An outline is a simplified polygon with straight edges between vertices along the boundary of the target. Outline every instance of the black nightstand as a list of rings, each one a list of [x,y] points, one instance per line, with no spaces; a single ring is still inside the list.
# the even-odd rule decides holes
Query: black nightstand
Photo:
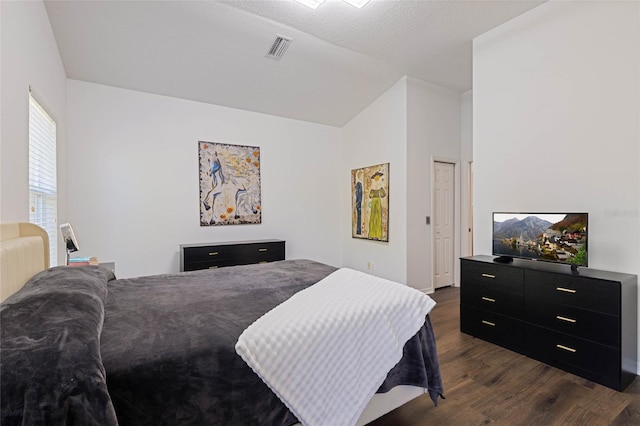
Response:
[[[101,267],[109,270],[115,274],[115,262],[100,262],[98,265]]]

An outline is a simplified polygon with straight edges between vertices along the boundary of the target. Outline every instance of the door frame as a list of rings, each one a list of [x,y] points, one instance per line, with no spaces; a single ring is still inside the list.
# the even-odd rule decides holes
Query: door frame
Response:
[[[468,212],[467,217],[468,241],[468,246],[466,250],[466,255],[473,256],[474,252],[473,246],[474,240],[473,211],[473,184],[474,186],[473,177],[473,161],[468,161],[468,168],[467,197],[467,208]]]

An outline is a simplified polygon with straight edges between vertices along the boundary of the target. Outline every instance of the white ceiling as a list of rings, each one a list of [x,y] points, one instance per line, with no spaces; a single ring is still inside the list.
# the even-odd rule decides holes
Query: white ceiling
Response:
[[[402,77],[406,75],[437,84],[461,93],[471,89],[472,43],[473,38],[539,5],[544,1],[374,0],[359,10],[340,0],[328,0],[315,11],[291,0],[171,1],[49,1],[45,4],[64,65],[69,78],[337,126],[342,126]],[[294,39],[280,61],[265,57],[277,34]]]

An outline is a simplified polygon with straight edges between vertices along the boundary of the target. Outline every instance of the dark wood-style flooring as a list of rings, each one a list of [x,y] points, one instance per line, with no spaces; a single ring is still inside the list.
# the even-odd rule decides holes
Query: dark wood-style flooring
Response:
[[[459,327],[459,288],[450,287],[437,290],[432,297],[438,302],[431,315],[435,332],[446,399],[434,407],[427,395],[419,397],[369,424],[371,426],[472,425],[492,424],[507,425],[640,425],[640,377],[636,379],[624,392],[618,392],[460,332]]]

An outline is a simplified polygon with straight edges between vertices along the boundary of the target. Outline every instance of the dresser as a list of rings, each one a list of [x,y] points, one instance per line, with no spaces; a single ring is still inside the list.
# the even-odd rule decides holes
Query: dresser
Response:
[[[638,327],[637,298],[637,276],[580,267],[577,273],[571,271],[568,265],[514,259],[512,263],[496,263],[490,255],[461,258],[460,327],[462,332],[496,344],[622,392],[634,380],[638,357],[637,344]]]
[[[189,271],[205,269],[212,269],[220,267],[261,263],[276,261],[285,259],[285,241],[281,240],[254,240],[250,241],[241,241],[214,243],[186,244],[180,245],[180,271]]]

